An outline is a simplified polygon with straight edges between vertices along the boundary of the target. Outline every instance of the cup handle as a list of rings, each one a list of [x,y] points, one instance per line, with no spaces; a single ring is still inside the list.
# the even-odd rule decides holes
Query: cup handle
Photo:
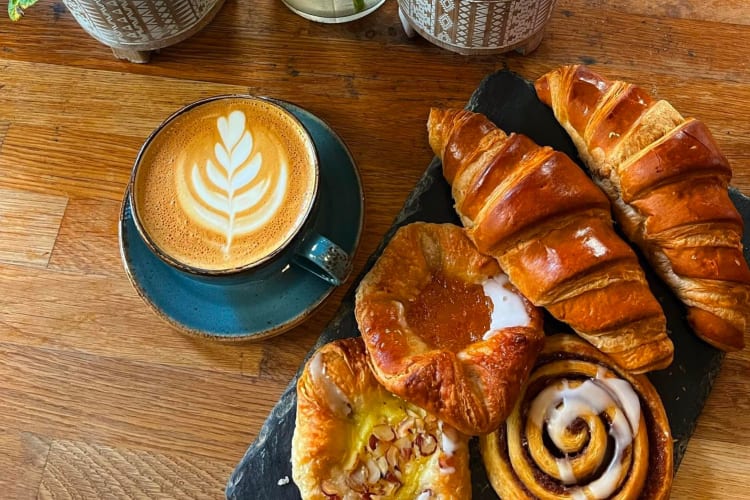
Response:
[[[296,265],[335,286],[341,285],[349,275],[352,265],[350,257],[344,250],[324,236],[317,234],[313,234],[305,240],[297,251],[292,261]]]

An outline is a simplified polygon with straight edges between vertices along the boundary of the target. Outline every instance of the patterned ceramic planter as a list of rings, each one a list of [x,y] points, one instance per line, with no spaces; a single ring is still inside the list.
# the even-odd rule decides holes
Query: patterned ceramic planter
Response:
[[[527,53],[535,49],[542,40],[544,28],[552,13],[556,0],[398,0],[402,19],[412,29],[431,42],[446,49],[463,54],[499,53],[514,50]]]
[[[62,0],[65,5],[84,30],[96,39],[111,48],[115,56],[134,62],[147,62],[151,51],[175,44],[191,36],[208,24],[222,5],[224,0]]]

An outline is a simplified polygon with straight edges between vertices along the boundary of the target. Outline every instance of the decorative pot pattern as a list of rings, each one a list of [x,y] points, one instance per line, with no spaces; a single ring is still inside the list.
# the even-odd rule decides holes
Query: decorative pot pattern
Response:
[[[528,52],[536,48],[541,40],[544,28],[552,13],[556,0],[398,0],[401,11],[411,27],[423,37],[441,47],[463,54],[502,52],[517,49]]]
[[[191,36],[208,24],[222,5],[224,0],[62,0],[65,5],[84,30],[100,42],[112,48],[116,56],[140,62],[147,62],[139,59],[139,54],[148,60],[148,52],[177,43]]]

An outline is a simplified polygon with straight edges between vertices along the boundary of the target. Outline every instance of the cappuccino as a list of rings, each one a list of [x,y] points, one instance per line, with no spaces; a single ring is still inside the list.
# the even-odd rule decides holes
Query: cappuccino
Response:
[[[267,260],[285,247],[301,228],[314,205],[318,179],[317,155],[309,134],[296,118],[280,106],[260,98],[229,96],[200,102],[173,116],[149,139],[138,158],[131,188],[136,219],[148,240],[168,260],[202,271],[221,272],[249,267]]]

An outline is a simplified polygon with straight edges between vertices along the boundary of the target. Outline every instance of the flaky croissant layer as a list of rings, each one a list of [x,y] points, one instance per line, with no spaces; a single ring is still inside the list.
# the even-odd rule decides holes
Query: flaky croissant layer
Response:
[[[649,290],[644,274],[632,249],[619,238],[613,230],[608,199],[575,163],[562,153],[537,145],[529,138],[515,134],[507,135],[483,115],[463,110],[432,109],[428,122],[429,140],[434,152],[442,159],[444,175],[451,184],[456,209],[470,237],[481,252],[496,258],[515,286],[536,305],[545,307],[557,318],[567,323],[581,336],[631,371],[642,372],[666,367],[673,359],[673,345],[666,333],[666,320],[659,304]]]
[[[612,201],[615,215],[627,237],[641,248],[654,268],[688,308],[688,319],[696,333],[707,342],[723,350],[735,350],[744,348],[744,337],[750,330],[750,270],[742,252],[743,220],[730,200],[727,189],[732,169],[705,125],[696,119],[682,117],[667,101],[653,99],[643,88],[621,81],[609,81],[583,65],[561,67],[542,76],[535,84],[539,98],[552,108],[557,119],[569,134],[596,180]]]

